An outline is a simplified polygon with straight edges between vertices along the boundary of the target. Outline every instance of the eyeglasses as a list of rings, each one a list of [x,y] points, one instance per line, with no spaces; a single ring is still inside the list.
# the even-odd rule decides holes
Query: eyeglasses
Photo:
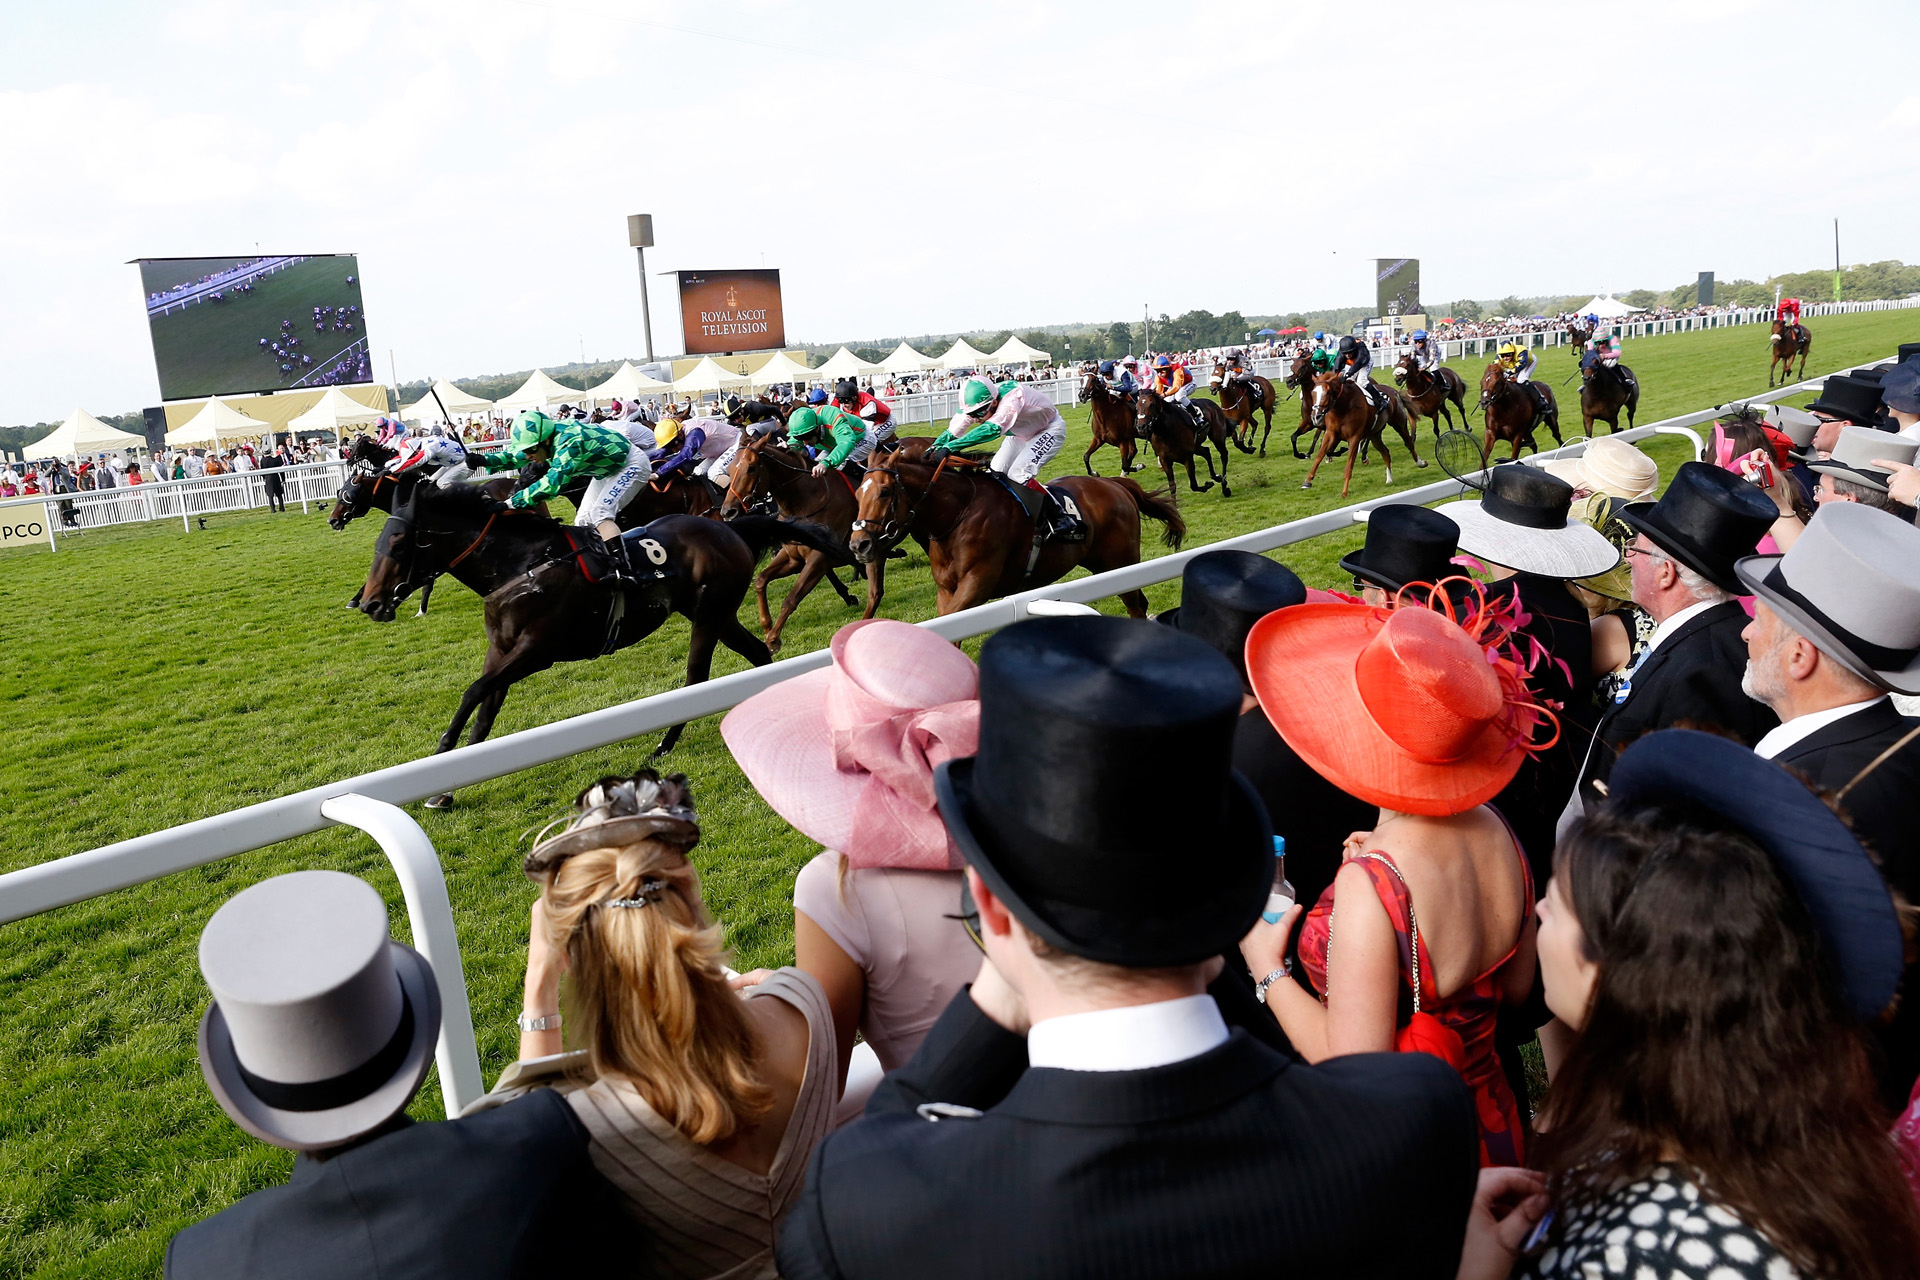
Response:
[[[1666,558],[1655,549],[1630,544],[1622,549],[1623,557],[1643,555],[1657,561]]]
[[[970,888],[963,878],[958,914],[946,914],[943,918],[959,921],[973,944],[984,954],[985,949],[980,930],[980,917],[977,907],[972,898]]]

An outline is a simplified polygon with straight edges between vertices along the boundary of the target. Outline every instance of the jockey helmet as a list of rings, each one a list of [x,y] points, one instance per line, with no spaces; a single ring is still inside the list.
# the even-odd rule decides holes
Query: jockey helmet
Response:
[[[814,388],[808,394],[807,401],[808,405],[822,405],[828,402],[828,396],[824,388]]]
[[[1517,362],[1520,352],[1518,347],[1513,343],[1509,342],[1501,345],[1498,351],[1499,358],[1502,362],[1510,365]]]
[[[1154,368],[1167,368],[1171,366],[1172,362],[1169,356],[1163,354],[1157,357],[1154,362]]]
[[[797,410],[789,417],[787,425],[790,436],[797,439],[811,434],[822,426],[820,415],[811,407],[804,407]]]
[[[857,384],[851,379],[845,379],[836,384],[834,398],[836,402],[849,404],[858,401],[858,391]]]
[[[512,452],[524,455],[533,447],[550,445],[558,429],[558,424],[546,414],[538,410],[527,410],[522,413],[513,425],[510,436],[509,447]]]
[[[1357,340],[1351,335],[1341,335],[1338,344],[1338,352],[1343,355],[1353,352],[1358,349]]]
[[[1104,377],[1110,377],[1114,376],[1115,370],[1115,363],[1111,360],[1101,361],[1098,367],[1100,375]]]
[[[656,448],[667,448],[679,443],[683,433],[683,425],[679,419],[664,417],[654,430]]]
[[[1316,331],[1312,334],[1312,338],[1316,341],[1324,340],[1325,336],[1324,331]]]
[[[979,417],[991,412],[1001,397],[1002,391],[981,378],[975,377],[968,380],[962,389],[960,400],[962,412],[969,417]]]
[[[1411,337],[1414,342],[1418,343],[1427,341],[1429,336],[1427,331],[1423,329],[1415,329],[1412,334]]]

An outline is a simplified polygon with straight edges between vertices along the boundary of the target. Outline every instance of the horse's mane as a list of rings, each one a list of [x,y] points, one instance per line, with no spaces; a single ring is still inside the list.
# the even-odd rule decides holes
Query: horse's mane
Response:
[[[398,456],[396,451],[380,444],[371,437],[360,433],[355,439],[349,453],[349,460],[353,462],[367,461],[383,465]]]
[[[494,514],[496,500],[484,491],[482,486],[464,484],[446,488],[430,484],[420,484],[414,489],[410,504],[417,509],[423,505],[427,511],[481,517]],[[540,517],[538,511],[515,511],[516,517],[532,517],[554,523],[550,517]]]

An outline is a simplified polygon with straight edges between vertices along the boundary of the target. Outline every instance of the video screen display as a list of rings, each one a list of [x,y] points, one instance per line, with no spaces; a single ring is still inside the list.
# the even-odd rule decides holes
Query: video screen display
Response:
[[[373,380],[357,258],[353,255],[256,255],[239,257],[146,259],[139,261],[162,400],[369,382]]]
[[[1419,259],[1376,259],[1376,312],[1382,317],[1420,314],[1422,310],[1420,303]]]
[[[782,348],[785,344],[779,269],[744,269],[725,271],[677,271],[685,353],[690,355],[715,354]]]

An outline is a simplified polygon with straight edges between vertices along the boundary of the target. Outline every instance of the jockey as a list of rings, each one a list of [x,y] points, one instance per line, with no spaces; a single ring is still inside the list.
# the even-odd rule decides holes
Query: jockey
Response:
[[[1546,397],[1541,388],[1531,382],[1531,376],[1537,366],[1537,359],[1530,348],[1526,348],[1512,342],[1503,343],[1499,350],[1499,360],[1511,379],[1526,388],[1534,403],[1536,414],[1544,414],[1547,409]]]
[[[408,429],[403,421],[397,418],[389,418],[383,415],[377,418],[375,424],[377,429],[376,442],[384,446],[398,448],[408,433]]]
[[[1801,303],[1798,298],[1784,297],[1779,302],[1775,318],[1782,322],[1782,332],[1795,342],[1803,341],[1807,332],[1800,323]]]
[[[1415,329],[1411,336],[1411,351],[1415,368],[1432,376],[1437,376],[1442,363],[1440,344],[1430,341],[1430,334],[1424,329]]]
[[[853,461],[864,464],[868,458],[881,444],[894,439],[895,431],[891,418],[891,407],[868,392],[860,390],[852,378],[839,383],[836,388],[835,402],[837,406],[852,414],[864,423],[863,440],[852,456]]]
[[[1360,388],[1369,406],[1377,412],[1381,406],[1381,402],[1370,380],[1371,356],[1369,346],[1350,335],[1343,335],[1339,340],[1334,360],[1334,368],[1341,376]]]
[[[1587,351],[1581,357],[1580,370],[1590,376],[1601,370],[1610,370],[1617,374],[1629,388],[1637,385],[1630,371],[1620,364],[1621,353],[1610,335],[1603,334],[1592,340]]]
[[[865,424],[842,408],[824,404],[810,404],[794,411],[787,423],[789,443],[797,449],[807,447],[810,440],[814,442],[811,447],[822,452],[816,453],[812,474],[820,477],[830,470],[841,470],[845,476],[845,468],[852,465],[856,479],[862,470],[851,458],[866,438]]]
[[[1201,429],[1206,429],[1202,410],[1193,404],[1190,398],[1195,386],[1190,373],[1184,364],[1162,354],[1154,360],[1154,376],[1151,387],[1163,399],[1184,409]]]
[[[408,438],[396,457],[385,468],[396,477],[419,468],[429,476],[432,483],[441,488],[449,488],[476,478],[483,468],[468,464],[468,452],[455,441],[437,436]]]
[[[742,433],[740,428],[719,417],[705,417],[689,420],[680,449],[672,458],[656,466],[655,476],[663,476],[693,459],[692,474],[706,477],[718,484],[724,484],[725,467],[719,464],[722,459],[730,459],[738,448]]]
[[[1131,399],[1139,389],[1139,384],[1134,375],[1138,364],[1134,358],[1129,357],[1118,363],[1119,372],[1112,384],[1112,389],[1121,396]]]
[[[617,521],[618,513],[651,477],[651,467],[646,451],[618,430],[579,422],[560,423],[537,409],[523,412],[512,428],[507,448],[490,455],[477,455],[488,472],[516,470],[529,461],[548,461],[548,469],[539,479],[513,492],[506,505],[522,511],[558,494],[579,476],[592,477],[575,518],[575,525],[596,527],[612,556],[615,580],[632,580],[631,567]]]
[[[1007,477],[1035,525],[1037,539],[1082,540],[1087,532],[1077,513],[1062,508],[1036,475],[1065,441],[1065,424],[1054,403],[1039,390],[1017,384],[994,385],[975,376],[962,387],[961,409],[927,452],[927,459],[937,460],[954,451],[1002,440],[988,467]]]

